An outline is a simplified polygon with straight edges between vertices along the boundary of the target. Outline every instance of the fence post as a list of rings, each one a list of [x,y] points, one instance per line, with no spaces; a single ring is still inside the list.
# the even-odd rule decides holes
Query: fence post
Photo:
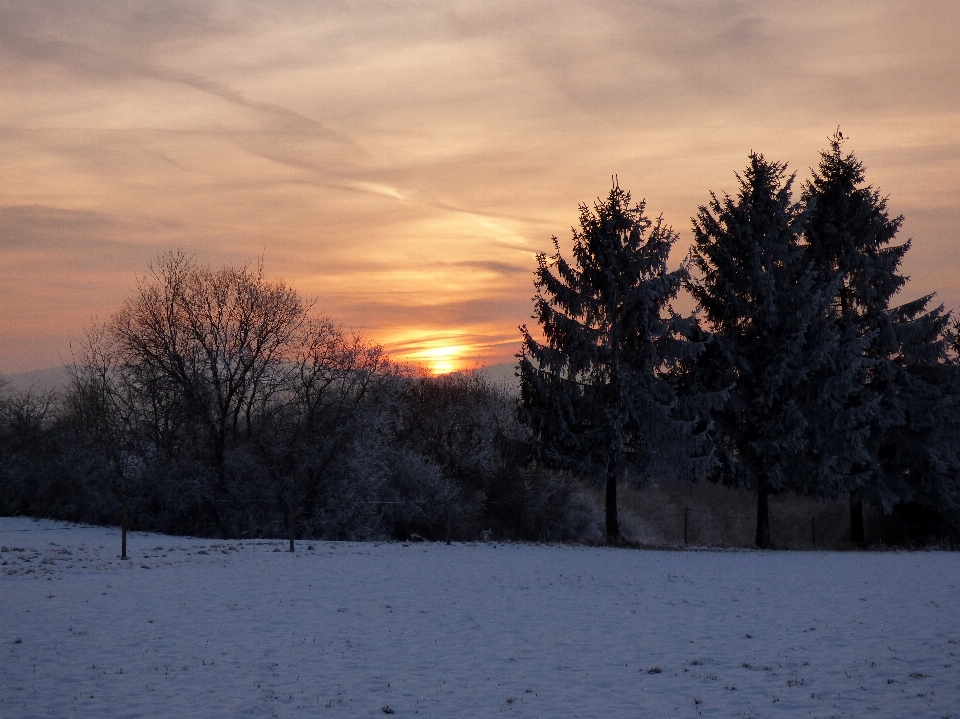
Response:
[[[815,549],[817,545],[816,534],[816,530],[815,517],[811,517],[811,521],[812,543]]]
[[[453,508],[453,502],[449,501],[447,506],[446,517],[446,543],[448,546],[451,544],[453,527],[453,517],[454,513]]]
[[[689,509],[688,507],[684,507],[684,545],[688,545],[688,513]]]
[[[128,502],[125,490],[125,487],[124,490],[122,504],[122,526],[121,531],[122,535],[121,544],[121,560],[128,560],[127,551],[128,514]]]
[[[289,552],[295,552],[295,539],[296,523],[294,505],[292,490],[291,491],[288,500],[288,515],[287,519],[289,542]]]

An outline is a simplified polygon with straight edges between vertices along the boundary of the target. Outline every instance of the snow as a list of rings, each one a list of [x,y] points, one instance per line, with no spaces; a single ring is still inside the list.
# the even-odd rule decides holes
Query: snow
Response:
[[[293,556],[277,541],[215,541],[136,533],[129,537],[130,561],[118,560],[118,530],[20,518],[0,518],[0,717],[383,716],[387,706],[396,716],[479,717],[507,714],[531,717],[831,717],[960,717],[960,555],[953,553],[826,553],[734,551],[659,551],[515,544],[312,543],[300,542]]]

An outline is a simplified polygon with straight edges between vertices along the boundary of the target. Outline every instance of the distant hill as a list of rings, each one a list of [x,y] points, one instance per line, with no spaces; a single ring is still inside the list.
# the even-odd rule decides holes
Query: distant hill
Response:
[[[19,393],[30,391],[40,393],[60,391],[66,388],[70,381],[68,367],[64,366],[54,367],[18,373],[1,375],[8,383],[8,391]]]
[[[509,362],[494,365],[484,366],[477,370],[479,374],[492,384],[504,387],[508,391],[512,393],[519,393],[519,378],[515,376],[516,368],[516,362]]]
[[[60,366],[25,372],[1,375],[8,383],[8,392],[21,393],[28,391],[39,392],[62,391],[69,385],[70,380],[68,367]],[[512,393],[519,392],[519,381],[515,374],[517,365],[513,362],[509,362],[481,367],[477,370],[486,380],[495,385],[500,386]]]

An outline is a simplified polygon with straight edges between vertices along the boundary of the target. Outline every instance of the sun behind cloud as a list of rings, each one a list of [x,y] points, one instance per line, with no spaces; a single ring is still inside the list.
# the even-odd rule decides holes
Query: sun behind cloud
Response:
[[[422,365],[434,376],[448,374],[465,368],[463,355],[468,348],[461,345],[438,345],[421,349],[408,355],[409,361]]]
[[[751,148],[798,170],[797,190],[832,131],[840,124],[894,213],[906,215],[903,236],[917,239],[904,267],[914,297],[935,292],[948,309],[960,305],[960,53],[956,52],[960,5],[956,0],[852,0],[825,11],[816,3],[722,2],[624,3],[560,0],[545,14],[538,3],[306,3],[284,0],[236,5],[222,0],[155,0],[146,14],[134,3],[5,3],[0,6],[0,107],[0,371],[9,373],[60,365],[87,322],[115,312],[156,254],[180,247],[204,264],[237,266],[264,258],[270,275],[283,277],[337,322],[381,344],[393,357],[442,372],[510,362],[519,348],[518,324],[529,320],[537,251],[551,252],[551,235],[566,243],[579,206],[605,194],[611,174],[682,233],[674,261],[678,263],[690,238],[687,219],[712,191],[730,190]]]
[[[518,344],[514,338],[490,342],[486,336],[463,330],[449,330],[433,328],[411,328],[397,331],[386,331],[377,334],[377,339],[382,341],[386,350],[394,359],[423,369],[435,376],[473,369],[499,361],[506,348]]]

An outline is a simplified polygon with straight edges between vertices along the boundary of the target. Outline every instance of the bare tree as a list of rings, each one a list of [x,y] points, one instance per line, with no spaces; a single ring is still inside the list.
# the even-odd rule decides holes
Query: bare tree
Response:
[[[201,510],[223,534],[227,529],[220,507],[228,490],[226,458],[243,444],[241,472],[250,478],[266,477],[285,516],[292,551],[298,512],[313,505],[320,476],[344,441],[351,419],[389,364],[381,349],[357,336],[348,336],[328,319],[311,315],[312,306],[284,282],[264,279],[263,265],[210,269],[178,251],[159,256],[132,296],[108,322],[91,330],[75,363],[74,400],[111,459],[123,505],[126,528],[128,476],[151,453],[192,457],[216,471],[211,492],[200,493]]]
[[[264,409],[262,430],[253,442],[278,492],[278,498],[287,515],[287,529],[290,551],[294,551],[298,513],[314,508],[324,471],[343,449],[352,433],[354,421],[373,389],[389,374],[390,364],[379,345],[371,344],[358,335],[349,336],[326,318],[312,318],[303,327],[282,388]]]
[[[255,415],[285,383],[312,307],[284,282],[264,279],[262,262],[255,267],[213,269],[196,264],[181,251],[162,254],[151,267],[151,275],[138,281],[137,290],[108,324],[107,330],[123,365],[136,366],[142,375],[165,379],[174,388],[183,407],[205,436],[210,460],[220,470],[227,447],[238,438],[250,436]]]

